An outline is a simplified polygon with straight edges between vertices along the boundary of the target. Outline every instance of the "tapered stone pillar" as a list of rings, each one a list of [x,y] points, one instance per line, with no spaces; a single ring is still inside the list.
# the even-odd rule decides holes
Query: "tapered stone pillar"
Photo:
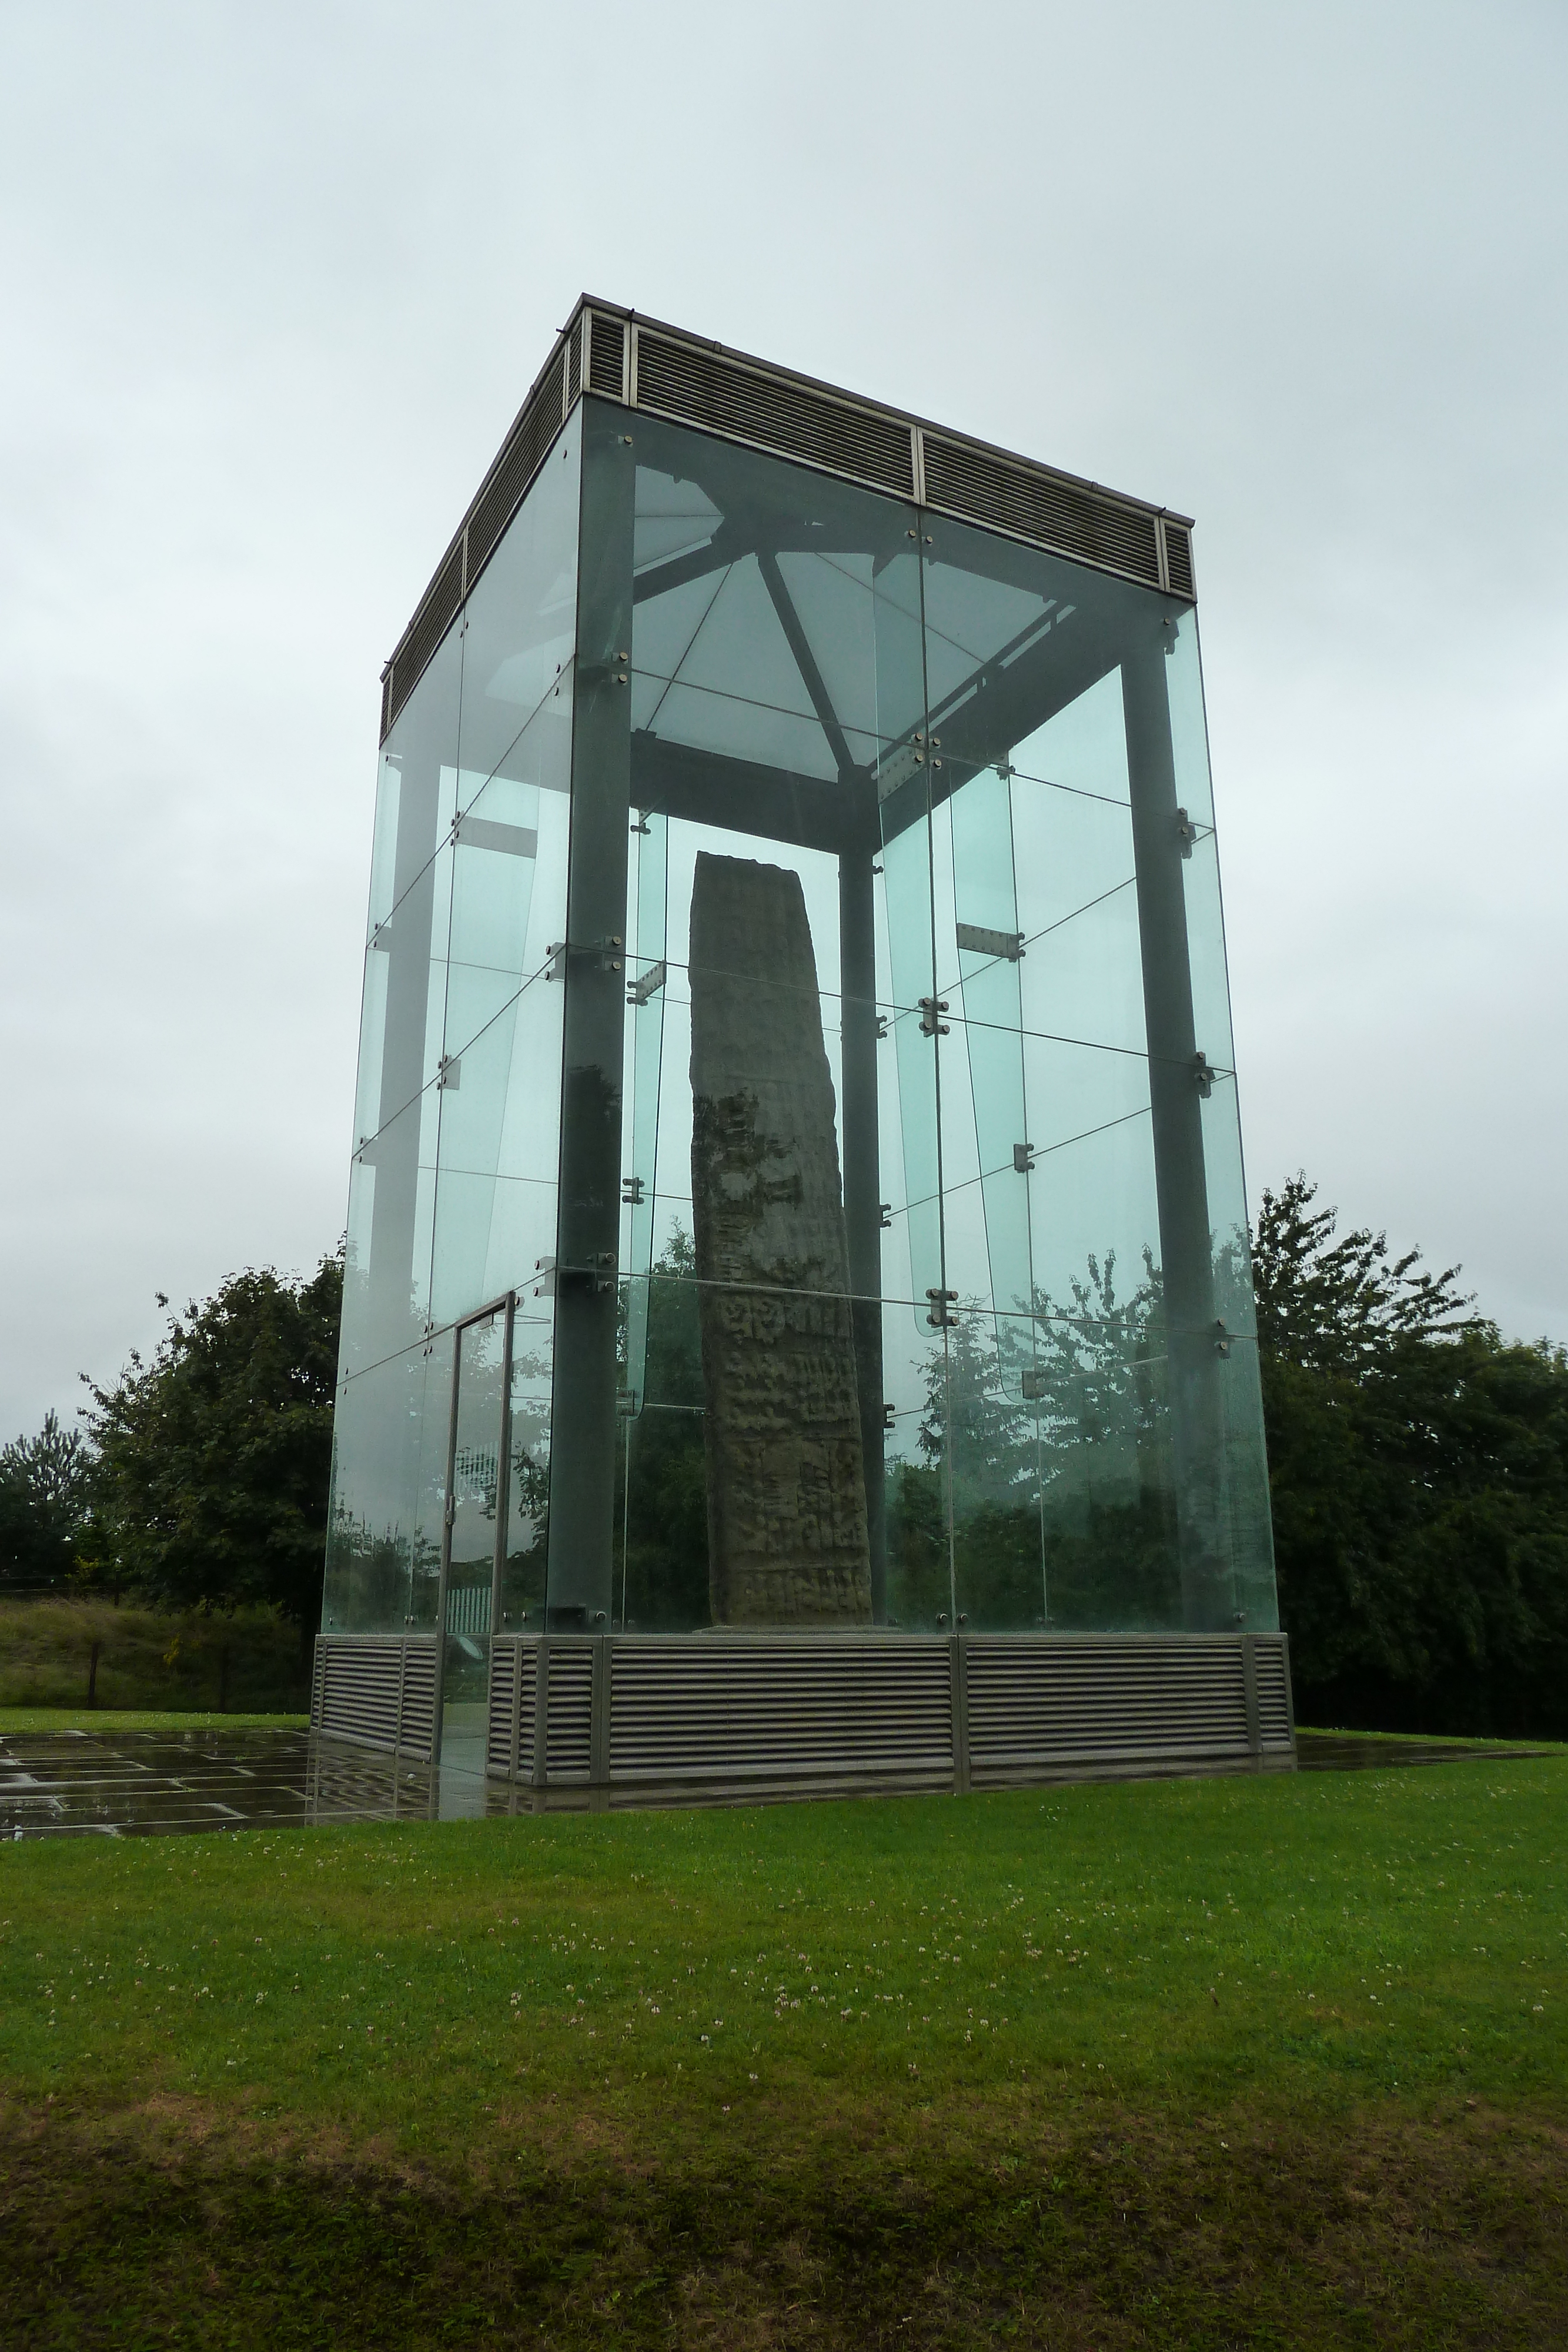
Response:
[[[873,1613],[861,1418],[832,1085],[824,1048],[812,941],[799,877],[784,868],[704,854],[696,859],[691,920],[694,1230],[705,1396],[711,1601],[716,1625],[870,1624]]]

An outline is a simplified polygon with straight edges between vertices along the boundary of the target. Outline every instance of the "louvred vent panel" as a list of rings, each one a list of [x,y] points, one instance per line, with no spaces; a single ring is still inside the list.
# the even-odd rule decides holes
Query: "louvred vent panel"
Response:
[[[386,703],[388,726],[393,723],[460,607],[463,594],[463,547],[461,539],[449,552],[394,656]]]
[[[589,390],[620,402],[623,394],[624,352],[625,328],[622,322],[594,313],[592,317],[589,368]]]
[[[1190,535],[1185,529],[1167,521],[1164,526],[1169,588],[1173,593],[1190,599],[1195,598],[1195,589]]]
[[[559,431],[563,404],[562,394],[565,351],[561,348],[519,417],[476,503],[468,529],[467,584],[472,586]]]
[[[809,388],[759,373],[707,352],[643,331],[637,343],[637,404],[853,477],[907,498],[914,490],[912,437],[907,426],[825,397]]]
[[[1161,581],[1154,516],[1070,483],[927,434],[924,444],[926,502],[957,517],[991,525],[1158,587]]]

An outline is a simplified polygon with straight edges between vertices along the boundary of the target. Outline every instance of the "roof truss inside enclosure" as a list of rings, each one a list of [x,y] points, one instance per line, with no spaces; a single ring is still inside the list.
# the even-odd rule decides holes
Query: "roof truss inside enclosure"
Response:
[[[929,778],[939,799],[1116,665],[1118,583],[1130,581],[1186,602],[1195,595],[1188,520],[584,297],[555,346],[383,675],[384,735],[497,544],[570,411],[585,390],[702,431],[700,494],[713,510],[711,530],[639,568],[640,604],[749,562],[758,570],[826,754],[804,773],[680,746],[678,780],[667,744],[645,728],[634,742],[635,796],[639,805],[700,816],[706,798],[733,830],[738,808],[751,808],[758,835],[832,849],[887,839],[927,805],[924,775],[915,793],[915,726],[873,746],[855,740],[825,681],[823,656],[779,558],[820,550],[796,500],[768,512],[751,474],[731,463],[727,444],[763,449],[988,532],[985,569],[993,579],[1007,568],[998,532],[1020,543],[1019,578],[1038,582],[1038,557],[1025,562],[1021,549],[1053,551],[1105,577],[1103,596],[1074,569],[1071,646],[1063,648],[1060,611],[1035,610],[1009,638],[971,649],[969,667],[934,690],[929,726],[945,731],[941,771]]]

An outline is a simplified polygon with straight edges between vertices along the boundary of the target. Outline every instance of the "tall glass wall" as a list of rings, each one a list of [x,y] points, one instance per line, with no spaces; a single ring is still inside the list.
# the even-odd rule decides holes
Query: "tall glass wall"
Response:
[[[482,1681],[493,1612],[503,1627],[540,1621],[554,1318],[546,1261],[555,1253],[563,992],[557,950],[566,932],[580,440],[573,420],[382,747],[366,949],[324,1630],[400,1633],[444,1625],[455,1645],[447,1688]]]
[[[371,895],[327,1622],[347,1628],[533,1628],[1267,1629],[1277,1623],[1218,878],[1195,616],[1180,603],[1006,539],[638,413],[584,401],[384,746]]]

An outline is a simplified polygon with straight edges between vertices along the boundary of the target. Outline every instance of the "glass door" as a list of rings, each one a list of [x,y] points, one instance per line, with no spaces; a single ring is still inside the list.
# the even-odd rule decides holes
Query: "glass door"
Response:
[[[441,1587],[441,1678],[437,1757],[446,1769],[484,1776],[490,1645],[495,1619],[499,1531],[506,1524],[507,1405],[513,1302],[509,1297],[458,1328],[454,1370]]]

